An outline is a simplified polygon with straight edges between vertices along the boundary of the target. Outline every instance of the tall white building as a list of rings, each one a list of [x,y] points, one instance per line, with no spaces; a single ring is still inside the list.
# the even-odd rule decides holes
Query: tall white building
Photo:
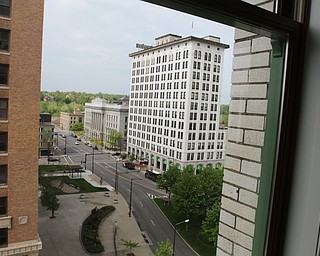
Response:
[[[143,49],[129,55],[132,59],[132,73],[130,95],[130,103],[128,137],[128,153],[138,157],[148,159],[150,168],[166,171],[171,163],[179,164],[181,169],[185,166],[191,164],[198,170],[204,166],[222,164],[225,156],[226,129],[219,129],[220,97],[221,78],[224,55],[224,50],[228,48],[228,45],[220,43],[220,38],[209,36],[204,38],[188,37],[184,38],[176,35],[169,34],[156,38],[156,46],[136,45]]]
[[[97,98],[90,103],[85,103],[84,129],[85,140],[89,140],[91,138],[97,139],[103,141],[104,145],[108,148],[108,138],[110,131],[115,130],[122,133],[123,137],[123,141],[121,141],[119,146],[121,150],[126,147],[127,134],[128,118],[129,104],[128,106],[129,98],[127,97],[123,97],[113,104],[108,103],[105,99]]]

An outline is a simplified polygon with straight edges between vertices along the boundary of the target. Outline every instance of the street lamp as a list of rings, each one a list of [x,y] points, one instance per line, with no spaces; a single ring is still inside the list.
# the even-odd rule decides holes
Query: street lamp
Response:
[[[173,244],[173,254],[171,255],[175,255],[175,244],[176,230],[176,226],[177,226],[184,223],[188,223],[189,221],[189,219],[186,219],[186,220],[179,222],[174,225],[174,229]]]
[[[130,193],[129,208],[129,217],[131,217],[132,207],[132,181],[135,180],[143,180],[140,178],[131,178],[130,187]]]
[[[66,145],[67,141],[67,137],[65,135],[65,139],[64,137],[65,140],[64,151],[65,156],[67,154]]]
[[[92,173],[94,173],[94,148],[92,145]]]
[[[115,187],[116,194],[118,194],[118,174],[117,165],[118,161],[116,158],[115,167],[115,183],[114,187]]]

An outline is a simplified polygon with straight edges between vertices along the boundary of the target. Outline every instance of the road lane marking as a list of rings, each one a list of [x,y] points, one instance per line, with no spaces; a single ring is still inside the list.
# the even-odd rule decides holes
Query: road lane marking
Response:
[[[143,207],[142,201],[141,203],[140,201],[140,205]]]
[[[155,225],[155,224],[152,219],[151,222],[153,225],[154,227]]]
[[[74,164],[73,160],[70,158],[70,156],[67,157],[69,158],[71,163]]]

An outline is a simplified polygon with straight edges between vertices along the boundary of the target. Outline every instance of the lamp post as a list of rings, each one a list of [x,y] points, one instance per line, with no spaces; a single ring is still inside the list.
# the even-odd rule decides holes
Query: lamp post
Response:
[[[65,136],[64,140],[65,139],[64,152],[64,154],[67,154],[66,145],[67,141],[67,137]]]
[[[143,180],[140,178],[131,178],[130,185],[130,193],[129,208],[129,217],[131,217],[132,207],[132,181],[135,180]]]
[[[118,173],[117,166],[118,160],[116,160],[115,165],[115,183],[114,187],[115,187],[116,194],[118,194]]]
[[[189,219],[186,219],[186,220],[179,222],[174,225],[174,229],[173,244],[173,254],[171,255],[175,255],[175,244],[176,230],[176,226],[177,226],[184,223],[188,223],[189,221]]]
[[[94,173],[94,148],[92,145],[92,173]]]

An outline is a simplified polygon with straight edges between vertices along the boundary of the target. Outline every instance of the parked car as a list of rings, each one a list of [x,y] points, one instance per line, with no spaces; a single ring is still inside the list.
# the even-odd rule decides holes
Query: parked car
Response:
[[[113,156],[120,156],[120,152],[116,152],[111,155]]]
[[[66,134],[65,136],[63,133],[62,138],[66,138]]]
[[[81,141],[81,137],[80,139],[78,136],[77,141]]]
[[[135,165],[133,163],[129,162],[125,162],[124,164],[123,162],[123,167],[125,167],[129,169],[135,169]]]
[[[49,157],[48,160],[48,162],[60,162],[60,158],[55,158]]]
[[[79,142],[77,141],[75,141],[75,145],[79,145]]]

